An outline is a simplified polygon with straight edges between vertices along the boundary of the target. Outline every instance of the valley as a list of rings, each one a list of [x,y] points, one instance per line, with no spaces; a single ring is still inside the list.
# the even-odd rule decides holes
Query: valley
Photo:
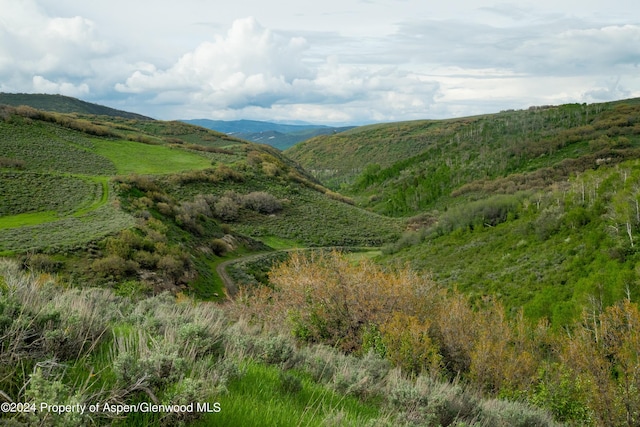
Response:
[[[370,125],[313,137],[283,150],[178,121],[160,121],[55,98],[32,97],[33,106],[0,106],[0,320],[2,376],[0,391],[11,396],[32,397],[65,383],[66,400],[146,401],[170,402],[219,399],[225,418],[204,416],[100,418],[100,424],[186,422],[196,426],[224,419],[223,425],[260,425],[250,400],[265,411],[270,399],[250,389],[273,390],[273,419],[305,419],[309,425],[494,425],[622,425],[640,410],[639,346],[640,252],[640,98],[597,104],[546,106],[479,116]],[[44,373],[38,367],[51,360],[72,368]],[[38,414],[17,419],[28,424],[43,419]],[[89,382],[98,369],[109,373]],[[237,287],[228,299],[230,283]]]

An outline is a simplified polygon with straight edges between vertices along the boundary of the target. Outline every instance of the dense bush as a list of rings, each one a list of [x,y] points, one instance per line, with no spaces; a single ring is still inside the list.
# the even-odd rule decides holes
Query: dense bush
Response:
[[[54,273],[61,269],[63,265],[62,261],[58,260],[51,256],[46,254],[28,254],[25,259],[24,264],[27,268],[37,272]]]
[[[94,272],[100,277],[109,279],[118,280],[136,272],[139,265],[135,262],[130,260],[127,260],[117,255],[110,255],[106,257],[98,259],[92,262],[91,267]]]
[[[7,157],[0,157],[0,168],[5,168],[24,169],[26,164],[25,161],[19,159]]]
[[[209,245],[209,246],[215,255],[222,256],[230,250],[228,243],[221,239],[212,239]]]
[[[396,274],[387,274],[368,262],[365,266],[353,266],[345,259],[336,254],[328,255],[318,252],[309,258],[295,252],[287,262],[279,265],[270,276],[270,281],[279,292],[274,293],[275,304],[290,315],[294,334],[301,339],[310,342],[319,342],[337,346],[348,351],[359,351],[362,344],[362,336],[367,326],[371,324],[381,325],[391,321],[396,310],[403,310],[407,313],[412,314],[422,309],[417,306],[417,295],[421,295],[435,286],[428,278],[420,277],[407,270],[400,271]]]
[[[271,214],[279,211],[283,208],[281,202],[274,196],[266,192],[252,192],[242,197],[242,203],[246,208],[265,214]]]
[[[216,216],[221,219],[227,221],[235,221],[238,217],[239,205],[231,198],[227,196],[222,196],[219,200],[215,202],[213,209]]]
[[[494,226],[505,221],[509,218],[515,218],[521,202],[517,196],[500,195],[485,199],[476,201],[452,208],[443,214],[437,226],[438,233],[449,233],[453,230],[489,226]]]

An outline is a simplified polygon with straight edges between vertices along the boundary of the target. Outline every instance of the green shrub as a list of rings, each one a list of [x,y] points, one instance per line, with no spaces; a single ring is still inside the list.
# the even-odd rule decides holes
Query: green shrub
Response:
[[[303,387],[302,382],[298,377],[289,372],[284,371],[280,371],[279,373],[280,387],[283,392],[290,394],[296,394],[302,391]]]
[[[178,327],[177,334],[180,340],[189,350],[190,357],[195,358],[200,358],[213,355],[217,357],[223,354],[222,336],[212,335],[209,329],[205,324],[188,322]]]
[[[141,251],[136,251],[133,255],[133,260],[139,264],[141,268],[154,269],[156,268],[158,263],[160,259],[160,255],[154,252],[150,252],[143,250],[139,250]]]
[[[256,345],[258,358],[264,362],[270,364],[282,364],[290,361],[294,354],[294,345],[291,339],[280,335],[258,339]]]
[[[175,280],[179,279],[184,273],[186,269],[183,261],[179,259],[172,255],[164,255],[158,260],[157,265],[158,270],[164,275]]]
[[[543,210],[538,216],[533,224],[535,233],[539,240],[544,241],[548,239],[553,235],[558,232],[562,224],[562,219],[563,213],[559,207],[553,206]]]
[[[222,256],[231,249],[230,248],[229,246],[224,240],[220,239],[212,239],[209,244],[209,246],[213,252],[215,254],[218,256]]]
[[[59,271],[63,267],[63,262],[59,261],[55,259],[51,256],[46,254],[32,254],[27,256],[25,263],[28,268],[39,272],[50,273],[54,273]]]
[[[126,260],[117,255],[110,255],[106,257],[98,259],[92,262],[91,268],[97,276],[109,279],[121,279],[135,272],[139,266],[136,262],[130,260]]]
[[[506,195],[498,195],[490,198],[471,202],[464,205],[453,208],[444,213],[438,225],[438,229],[440,233],[448,233],[458,229],[473,228],[488,226],[493,226],[506,221],[510,218],[509,214],[516,215],[520,202],[516,196]]]
[[[147,295],[151,290],[149,287],[140,282],[136,280],[126,280],[128,281],[123,281],[117,284],[115,288],[115,295],[131,298],[138,298]]]
[[[562,422],[577,422],[585,426],[594,424],[593,420],[593,416],[586,402],[587,397],[589,394],[584,384],[584,381],[577,377],[566,368],[555,364],[540,369],[539,375],[542,379],[530,391],[529,401],[537,406],[551,411],[555,419]]]
[[[245,180],[245,176],[240,172],[235,170],[224,164],[220,163],[217,167],[214,173],[214,178],[215,176],[216,181],[226,181],[226,180],[234,182],[242,182]]]
[[[25,169],[26,163],[24,160],[7,157],[0,157],[0,168],[6,168],[21,169],[19,170]]]

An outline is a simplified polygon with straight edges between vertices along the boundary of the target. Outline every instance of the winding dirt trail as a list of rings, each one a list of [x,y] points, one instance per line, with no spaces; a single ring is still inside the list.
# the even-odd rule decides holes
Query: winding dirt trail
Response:
[[[233,298],[238,291],[238,286],[228,273],[226,269],[230,264],[252,260],[268,254],[276,254],[282,252],[291,252],[299,250],[306,250],[309,248],[291,248],[289,249],[285,249],[274,251],[257,253],[236,258],[225,261],[219,264],[216,268],[216,272],[221,279],[224,285],[224,288],[227,298]]]

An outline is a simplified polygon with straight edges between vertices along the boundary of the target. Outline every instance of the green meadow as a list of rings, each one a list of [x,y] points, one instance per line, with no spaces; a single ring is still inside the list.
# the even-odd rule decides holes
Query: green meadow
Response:
[[[131,141],[94,139],[95,152],[111,161],[116,167],[118,174],[165,174],[197,169],[203,169],[211,166],[211,162],[202,156],[182,149],[174,148],[163,145],[152,145]]]

